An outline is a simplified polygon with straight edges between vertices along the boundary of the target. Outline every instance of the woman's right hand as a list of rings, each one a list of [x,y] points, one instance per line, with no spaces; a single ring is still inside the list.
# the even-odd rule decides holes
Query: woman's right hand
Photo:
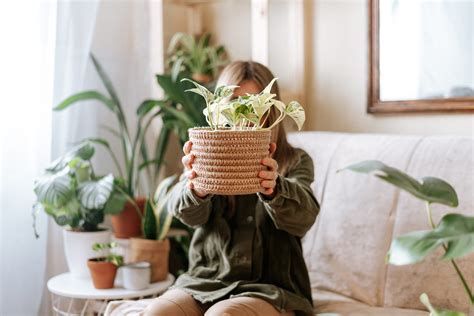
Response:
[[[187,184],[187,187],[195,193],[198,197],[203,198],[207,196],[207,194],[208,193],[197,190],[194,189],[194,186],[191,180],[195,178],[197,176],[196,172],[192,169],[192,164],[195,158],[195,157],[191,152],[192,145],[191,141],[187,141],[184,145],[183,147],[183,151],[185,155],[182,159],[182,163],[185,168],[186,176],[189,180]]]

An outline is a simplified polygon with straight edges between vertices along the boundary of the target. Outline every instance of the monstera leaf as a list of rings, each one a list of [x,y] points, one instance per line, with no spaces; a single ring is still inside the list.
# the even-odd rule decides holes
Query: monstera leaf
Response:
[[[68,201],[70,197],[74,195],[74,190],[72,184],[72,179],[69,173],[69,168],[67,168],[56,174],[46,176],[36,181],[34,187],[34,192],[36,193],[38,201],[43,204],[47,204],[53,206],[60,206],[64,205]]]
[[[397,265],[411,264],[423,260],[425,256],[440,246],[446,245],[447,249],[442,258],[446,260],[453,259],[466,255],[474,251],[474,217],[465,216],[460,214],[447,214],[441,220],[439,224],[434,230],[413,232],[399,237],[393,240],[388,255],[388,262]]]
[[[88,181],[81,184],[78,189],[79,198],[81,205],[87,209],[103,209],[105,205],[109,199],[113,189],[114,177],[110,174],[96,181]]]
[[[367,160],[349,166],[341,170],[346,169],[361,173],[374,173],[379,178],[403,190],[422,200],[432,203],[438,203],[453,207],[458,207],[458,197],[453,187],[448,183],[442,179],[431,177],[425,177],[421,179],[421,183],[417,180],[396,168],[390,167],[377,160]]]

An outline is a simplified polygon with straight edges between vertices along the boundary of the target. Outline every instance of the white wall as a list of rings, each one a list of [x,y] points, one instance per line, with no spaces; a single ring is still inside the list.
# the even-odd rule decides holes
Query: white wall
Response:
[[[306,0],[305,5],[305,53],[306,75],[305,94],[307,117],[306,129],[351,132],[367,132],[413,134],[449,134],[470,135],[474,134],[474,119],[472,114],[406,114],[376,115],[366,113],[368,84],[368,12],[366,0]],[[225,44],[234,59],[249,59],[251,54],[250,39],[250,1],[235,1],[229,0],[203,6],[203,30],[214,32],[217,40]],[[289,56],[285,55],[286,41],[291,34],[284,33],[285,13],[282,4],[290,0],[270,0],[269,13],[270,67],[280,80],[284,91],[285,83],[291,84],[291,71],[285,71]]]

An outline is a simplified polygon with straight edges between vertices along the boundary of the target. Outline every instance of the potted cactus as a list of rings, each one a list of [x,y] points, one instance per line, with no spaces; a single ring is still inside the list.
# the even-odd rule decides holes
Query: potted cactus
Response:
[[[112,253],[109,253],[109,250],[116,247],[116,243],[112,242],[113,243],[95,243],[92,248],[92,250],[100,253],[99,257],[89,259],[87,262],[95,289],[109,289],[114,287],[114,283],[117,272],[118,267],[122,266],[123,262],[123,256]]]
[[[282,121],[287,116],[291,117],[296,123],[300,131],[305,120],[305,113],[301,105],[297,101],[292,101],[286,104],[275,98],[276,94],[271,93],[272,86],[277,79],[275,78],[258,94],[249,94],[231,100],[232,92],[239,86],[219,86],[213,93],[203,86],[189,79],[182,79],[192,82],[196,88],[187,90],[203,97],[206,103],[206,107],[203,112],[210,127],[198,127],[189,129],[189,138],[193,145],[192,152],[195,157],[193,167],[198,175],[193,181],[194,187],[199,190],[213,194],[230,195],[249,194],[259,192],[261,188],[258,173],[264,168],[260,163],[261,159],[268,156],[271,139],[271,129]],[[273,122],[267,122],[270,112],[274,107],[281,115]]]
[[[112,197],[113,191],[118,189],[121,185],[119,180],[114,178],[111,174],[99,176],[94,173],[91,160],[95,150],[89,142],[85,142],[78,145],[64,155],[53,162],[46,170],[45,174],[39,179],[35,181],[34,189],[37,199],[33,209],[34,220],[38,212],[43,211],[53,218],[57,224],[65,228],[63,232],[66,259],[70,272],[77,277],[89,277],[86,261],[95,254],[91,249],[92,245],[97,242],[104,243],[110,241],[110,231],[99,226],[104,220],[104,214],[113,213],[122,208],[124,204],[116,203]],[[35,229],[36,238],[38,236]]]
[[[153,197],[148,198],[146,202],[145,211],[143,222],[143,226],[144,238],[131,238],[130,243],[130,260],[134,262],[148,261],[151,265],[151,282],[157,282],[166,279],[169,271],[169,261],[170,243],[167,235],[171,225],[173,216],[167,209],[166,205],[170,195],[170,189],[176,180],[176,176],[172,176],[165,179],[159,184]]]

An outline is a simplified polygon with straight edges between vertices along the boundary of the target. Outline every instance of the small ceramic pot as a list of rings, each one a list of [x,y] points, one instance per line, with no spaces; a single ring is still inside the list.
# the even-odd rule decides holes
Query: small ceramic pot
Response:
[[[123,279],[123,288],[131,290],[141,290],[146,288],[149,286],[151,278],[151,263],[144,261],[133,263],[121,267]]]

